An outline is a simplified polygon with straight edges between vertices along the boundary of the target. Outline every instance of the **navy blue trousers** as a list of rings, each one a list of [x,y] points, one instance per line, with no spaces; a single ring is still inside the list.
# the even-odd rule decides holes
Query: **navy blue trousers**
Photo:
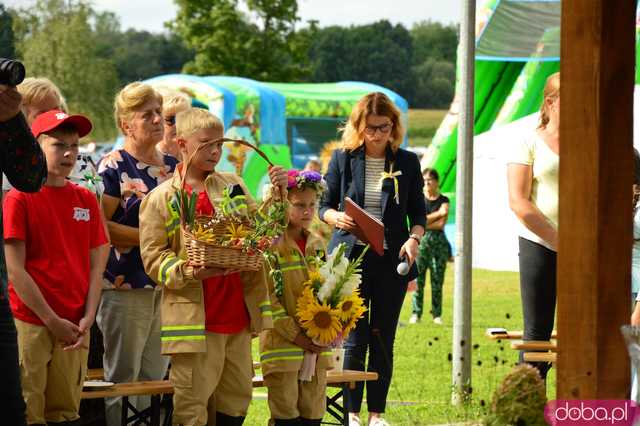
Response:
[[[398,262],[397,254],[392,256],[387,250],[382,258],[369,249],[361,266],[362,272],[361,295],[364,299],[368,310],[352,332],[345,343],[344,369],[377,372],[379,377],[377,381],[359,382],[355,389],[346,392],[345,401],[349,412],[360,412],[363,398],[364,389],[366,385],[368,412],[385,412],[386,402],[393,371],[393,349],[398,320],[407,289],[408,279],[397,274],[396,269]],[[356,259],[362,251],[362,246],[355,246],[350,257]],[[367,365],[365,360],[368,352],[369,356]]]

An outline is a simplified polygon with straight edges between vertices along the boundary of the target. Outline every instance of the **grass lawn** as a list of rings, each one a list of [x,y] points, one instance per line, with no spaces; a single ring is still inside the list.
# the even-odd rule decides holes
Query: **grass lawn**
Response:
[[[467,406],[460,408],[450,406],[451,388],[451,363],[448,358],[452,347],[452,312],[453,264],[449,262],[445,280],[443,326],[434,325],[428,318],[416,325],[407,325],[411,310],[411,292],[407,295],[401,316],[401,326],[398,330],[395,349],[394,371],[386,417],[393,426],[444,424],[479,419],[483,416],[485,407],[490,404],[492,392],[517,359],[517,354],[509,348],[509,343],[492,341],[483,336],[487,327],[502,327],[514,330],[522,330],[522,322],[518,278],[517,273],[473,270],[473,283],[472,344],[472,400]],[[257,389],[245,425],[265,425],[269,416],[266,401],[266,389]],[[555,393],[555,369],[551,369],[548,382],[548,397],[553,400]],[[430,293],[427,289],[425,306],[429,306]],[[362,413],[363,420],[367,414]]]
[[[409,125],[408,130],[409,146],[417,146],[426,147],[430,144],[434,134],[441,123],[447,111],[443,110],[409,109]]]

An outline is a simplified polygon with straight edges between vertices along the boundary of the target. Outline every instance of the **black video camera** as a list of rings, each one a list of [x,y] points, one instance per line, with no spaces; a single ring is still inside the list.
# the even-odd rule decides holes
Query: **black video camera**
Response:
[[[25,68],[23,64],[19,61],[10,59],[0,58],[0,84],[11,86],[16,86],[24,80],[25,76]]]

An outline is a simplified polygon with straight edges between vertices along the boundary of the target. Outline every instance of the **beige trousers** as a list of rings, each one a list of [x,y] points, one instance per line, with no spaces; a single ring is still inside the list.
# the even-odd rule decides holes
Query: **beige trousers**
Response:
[[[268,402],[272,420],[276,419],[281,420],[294,419],[300,417],[311,420],[322,419],[324,415],[326,406],[326,370],[317,370],[311,382],[303,382],[298,380],[298,371],[271,373],[264,377],[264,382],[268,389]]]
[[[173,424],[187,426],[215,425],[215,411],[234,417],[245,416],[251,401],[253,388],[252,382],[253,372],[251,350],[251,334],[247,329],[238,333],[229,335],[206,332],[206,352],[172,354],[171,359],[170,380],[174,387],[173,403],[174,407]]]
[[[55,422],[72,421],[80,418],[78,414],[83,384],[87,368],[88,350],[83,349],[71,351],[64,351],[63,346],[46,327],[32,324],[15,319],[18,338],[19,359],[22,389],[27,409],[27,424],[44,424],[48,422]],[[84,346],[88,347],[90,334],[86,333]]]

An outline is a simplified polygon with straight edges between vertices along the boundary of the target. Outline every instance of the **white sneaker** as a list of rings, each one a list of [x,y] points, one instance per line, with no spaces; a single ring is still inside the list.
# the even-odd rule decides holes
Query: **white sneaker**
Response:
[[[354,415],[350,413],[349,416],[349,426],[361,426],[361,422],[359,416]]]
[[[369,422],[369,426],[390,426],[390,425],[387,421],[380,417],[373,417]]]
[[[442,319],[439,317],[435,317],[433,320],[434,323],[438,325],[442,325],[443,323]]]
[[[409,324],[415,324],[420,322],[421,320],[422,319],[415,314],[412,314],[409,320]]]

